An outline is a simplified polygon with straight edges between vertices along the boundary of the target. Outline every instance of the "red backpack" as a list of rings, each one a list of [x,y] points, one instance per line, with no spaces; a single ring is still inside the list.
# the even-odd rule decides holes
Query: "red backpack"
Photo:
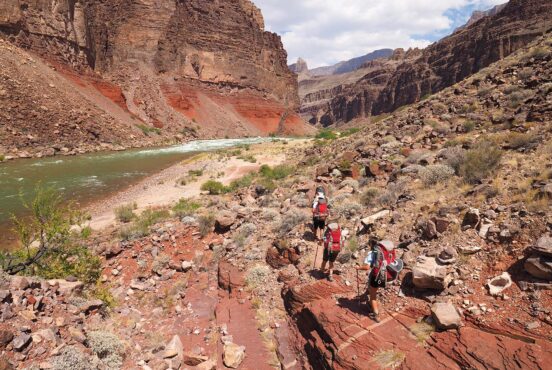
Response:
[[[397,276],[392,274],[387,267],[391,265],[396,259],[396,255],[395,250],[389,251],[385,248],[379,245],[374,249],[377,255],[375,264],[373,268],[373,273],[375,277],[379,280],[384,278],[388,281],[396,280]],[[382,268],[385,268],[386,276],[380,276],[380,272]]]
[[[321,220],[326,220],[329,215],[329,211],[327,202],[320,200],[319,199],[317,206],[314,211],[314,217]]]
[[[326,232],[326,236],[325,247],[330,249],[330,251],[335,252],[340,252],[342,245],[341,229],[338,225],[338,228],[332,231],[329,227]]]

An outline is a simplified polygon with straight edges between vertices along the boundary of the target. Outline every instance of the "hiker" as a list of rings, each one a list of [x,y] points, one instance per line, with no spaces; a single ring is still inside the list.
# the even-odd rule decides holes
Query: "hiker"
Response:
[[[334,263],[344,244],[344,239],[341,228],[336,221],[329,224],[324,233],[324,242],[323,261],[321,267],[321,271],[326,274],[326,265],[329,261],[328,281],[333,281],[333,273]]]
[[[325,195],[323,187],[318,187],[316,193],[312,208],[313,216],[313,232],[315,237],[318,242],[321,238],[320,234],[324,231],[326,220],[329,216],[329,206],[328,201]]]
[[[368,278],[368,284],[366,292],[358,299],[364,300],[368,296],[372,312],[370,315],[374,321],[379,322],[379,304],[377,300],[378,288],[385,288],[388,282],[395,280],[404,266],[402,260],[396,258],[395,247],[392,241],[384,240],[377,243],[364,261],[364,265],[355,267],[357,270],[370,271]]]

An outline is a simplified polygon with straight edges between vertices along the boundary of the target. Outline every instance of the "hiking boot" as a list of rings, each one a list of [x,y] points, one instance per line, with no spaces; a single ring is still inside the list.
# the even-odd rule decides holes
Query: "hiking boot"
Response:
[[[380,314],[370,313],[369,316],[371,319],[377,323],[380,323],[381,321],[379,315]]]
[[[327,279],[329,280],[327,281],[334,282],[334,280],[333,275],[328,275]]]

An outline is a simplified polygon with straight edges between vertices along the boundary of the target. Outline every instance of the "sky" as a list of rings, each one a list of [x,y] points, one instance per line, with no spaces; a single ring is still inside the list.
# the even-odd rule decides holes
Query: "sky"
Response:
[[[299,56],[306,60],[310,68],[334,64],[340,61],[363,55],[375,50],[385,48],[394,48],[424,47],[453,32],[454,29],[466,23],[474,10],[486,10],[507,0],[252,0],[262,11],[268,31],[276,32],[280,35],[288,54],[288,63],[294,63]]]

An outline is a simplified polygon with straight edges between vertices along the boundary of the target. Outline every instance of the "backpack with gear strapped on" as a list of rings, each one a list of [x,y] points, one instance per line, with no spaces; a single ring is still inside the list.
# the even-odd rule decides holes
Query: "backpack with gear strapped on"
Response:
[[[328,205],[325,199],[319,199],[316,207],[313,211],[313,216],[317,219],[321,220],[325,220],[329,217],[329,212]]]
[[[384,285],[389,281],[393,281],[397,279],[404,266],[403,260],[396,258],[396,254],[394,249],[390,251],[380,245],[376,245],[373,250],[376,256],[374,266],[372,272],[376,278],[377,282]]]
[[[329,248],[330,251],[335,252],[340,252],[342,247],[342,239],[341,235],[342,235],[341,229],[338,225],[337,229],[333,230],[329,228],[326,232],[327,240],[324,247]]]

